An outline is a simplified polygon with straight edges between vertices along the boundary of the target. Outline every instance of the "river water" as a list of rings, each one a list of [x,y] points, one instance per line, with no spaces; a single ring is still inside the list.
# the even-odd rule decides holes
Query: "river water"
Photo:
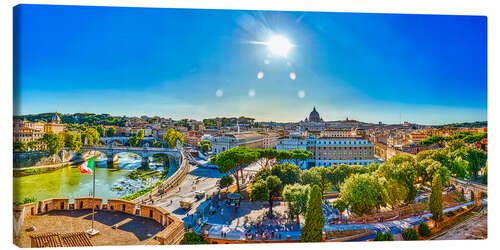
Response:
[[[92,186],[92,175],[88,174],[81,174],[77,166],[71,166],[56,170],[51,172],[19,177],[14,177],[13,183],[14,197],[14,201],[21,201],[26,197],[35,197],[38,201],[49,198],[70,198],[71,202],[76,197],[86,197],[91,196]],[[106,200],[109,198],[119,198],[151,185],[155,183],[160,178],[149,178],[143,181],[138,180],[136,181],[127,178],[128,174],[141,166],[141,158],[131,154],[123,153],[119,155],[118,162],[115,161],[115,166],[107,166],[106,157],[98,157],[96,161],[96,197],[100,197]],[[149,168],[163,171],[165,167],[160,163],[150,163]],[[172,160],[167,177],[174,173],[177,167]]]

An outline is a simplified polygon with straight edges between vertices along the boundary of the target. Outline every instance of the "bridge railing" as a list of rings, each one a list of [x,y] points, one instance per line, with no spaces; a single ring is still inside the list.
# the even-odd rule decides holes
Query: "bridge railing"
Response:
[[[157,151],[162,152],[169,151],[173,152],[177,151],[177,149],[169,148],[146,147],[135,147],[119,146],[115,146],[111,147],[104,145],[96,145],[88,146],[90,145],[86,145],[81,148],[86,149],[95,149],[93,148],[99,149],[103,149],[122,150],[131,150],[144,151],[142,150],[151,151]]]

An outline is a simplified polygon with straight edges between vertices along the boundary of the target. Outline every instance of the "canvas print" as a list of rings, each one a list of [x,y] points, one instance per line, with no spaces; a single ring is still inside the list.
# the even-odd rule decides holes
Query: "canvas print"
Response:
[[[13,217],[13,243],[22,248],[121,245],[224,244],[377,241],[487,239],[488,164],[487,107],[487,17],[480,16],[269,11],[36,5],[14,6]]]

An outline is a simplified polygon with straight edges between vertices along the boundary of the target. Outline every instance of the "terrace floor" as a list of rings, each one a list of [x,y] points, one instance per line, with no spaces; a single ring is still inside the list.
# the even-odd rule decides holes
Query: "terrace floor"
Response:
[[[144,245],[156,234],[166,228],[165,227],[150,219],[118,212],[108,211],[96,211],[95,218],[94,227],[101,232],[97,235],[90,238],[95,246],[103,245]],[[20,237],[14,239],[14,243],[21,247],[31,247],[30,234],[51,233],[79,232],[88,230],[91,226],[92,210],[70,210],[68,211],[52,211],[46,214],[33,216],[25,219],[21,229]],[[37,229],[28,233],[27,229],[33,226]],[[113,225],[117,225],[117,229],[112,228]]]

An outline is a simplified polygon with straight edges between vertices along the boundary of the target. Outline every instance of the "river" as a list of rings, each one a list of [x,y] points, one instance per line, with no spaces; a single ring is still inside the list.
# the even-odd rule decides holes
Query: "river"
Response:
[[[68,198],[72,201],[76,197],[86,197],[91,196],[92,186],[92,175],[86,174],[81,174],[77,166],[70,166],[50,172],[20,177],[14,177],[13,183],[14,197],[14,201],[21,201],[26,197],[35,197],[38,201],[49,198]],[[123,153],[119,155],[118,161],[113,168],[107,166],[106,158],[101,156],[96,159],[96,197],[102,197],[105,201],[109,198],[119,198],[139,190],[155,183],[160,178],[149,178],[143,182],[139,180],[135,181],[127,178],[128,174],[141,166],[141,158],[131,154]],[[149,168],[163,171],[164,168],[161,163],[150,163]],[[174,173],[177,167],[172,160],[167,177]]]

